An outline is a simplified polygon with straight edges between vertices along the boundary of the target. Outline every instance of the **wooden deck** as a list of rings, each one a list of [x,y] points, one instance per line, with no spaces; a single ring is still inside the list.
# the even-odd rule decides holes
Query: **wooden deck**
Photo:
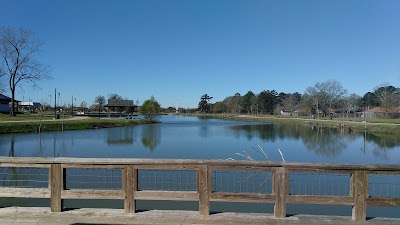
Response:
[[[243,213],[221,213],[202,216],[196,211],[167,211],[155,210],[140,212],[133,214],[127,214],[121,209],[81,209],[67,210],[62,213],[55,213],[50,211],[49,208],[29,207],[12,207],[8,208],[0,208],[0,224],[15,225],[40,225],[44,224],[49,225],[81,225],[104,224],[111,225],[134,224],[171,224],[169,225],[178,224],[216,224],[227,225],[252,224],[256,225],[260,224],[281,225],[344,225],[355,225],[359,224],[374,225],[396,225],[400,224],[400,219],[392,219],[376,218],[370,219],[365,222],[353,221],[350,217],[329,216],[296,215],[277,219],[271,214]]]

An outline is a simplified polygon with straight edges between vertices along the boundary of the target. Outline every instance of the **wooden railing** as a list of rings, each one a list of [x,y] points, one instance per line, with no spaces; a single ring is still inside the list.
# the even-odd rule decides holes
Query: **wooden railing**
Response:
[[[394,197],[373,197],[368,194],[369,174],[390,174],[395,176],[400,175],[400,165],[359,165],[337,164],[301,163],[286,163],[218,160],[182,160],[140,159],[104,159],[82,158],[16,158],[0,157],[0,167],[17,168],[21,167],[36,168],[48,168],[49,172],[48,188],[0,187],[0,197],[43,198],[51,198],[51,212],[61,212],[63,208],[63,199],[124,199],[124,209],[126,213],[136,213],[135,200],[179,200],[199,201],[199,214],[205,216],[210,215],[210,201],[274,203],[274,216],[278,218],[286,217],[286,203],[334,205],[343,205],[352,206],[352,220],[362,221],[366,220],[366,206],[400,206],[400,198]],[[290,178],[291,173],[304,173],[345,174],[349,179],[349,193],[343,196],[311,195],[301,195],[289,194]],[[213,171],[254,171],[271,173],[272,193],[248,193],[212,192]],[[119,169],[122,173],[122,186],[121,190],[66,189],[66,168]],[[138,170],[162,170],[195,171],[196,177],[196,191],[175,191],[139,190],[138,185],[141,179],[138,175]]]

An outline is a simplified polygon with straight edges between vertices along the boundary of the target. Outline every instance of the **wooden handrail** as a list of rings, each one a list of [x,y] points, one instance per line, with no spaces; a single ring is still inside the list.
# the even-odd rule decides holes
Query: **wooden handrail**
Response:
[[[0,165],[11,164],[26,164],[30,167],[29,165],[47,164],[59,164],[82,165],[148,165],[157,166],[161,165],[166,166],[185,166],[189,165],[194,166],[202,165],[215,166],[230,166],[249,167],[249,171],[254,167],[269,167],[267,168],[276,167],[284,167],[290,169],[299,169],[304,170],[308,169],[323,170],[351,170],[374,171],[400,171],[400,164],[345,164],[323,163],[313,163],[291,162],[256,161],[238,160],[202,160],[180,159],[138,159],[134,158],[130,159],[122,158],[76,158],[60,157],[56,158],[36,157],[0,157]]]
[[[129,214],[136,211],[135,201],[140,199],[149,200],[185,200],[192,201],[197,199],[199,203],[199,214],[205,216],[210,215],[210,202],[215,201],[250,202],[269,202],[274,203],[274,216],[278,218],[286,217],[286,203],[338,205],[348,205],[353,207],[352,218],[357,221],[365,221],[367,205],[382,206],[400,206],[400,198],[381,198],[368,196],[368,174],[400,174],[400,165],[381,165],[347,164],[262,162],[246,161],[206,160],[164,159],[114,159],[92,158],[16,158],[0,157],[0,167],[40,167],[49,169],[49,188],[0,188],[0,197],[51,197],[51,211],[60,212],[63,208],[63,199],[81,198],[86,199],[123,199],[125,212]],[[349,174],[350,184],[348,195],[343,196],[305,195],[289,195],[290,176],[292,172],[319,173],[334,173]],[[212,192],[212,174],[214,170],[257,171],[272,172],[272,193],[268,194],[246,193]],[[142,191],[137,189],[140,179],[137,171],[142,169],[173,170],[188,170],[196,172],[196,191]],[[87,190],[66,190],[66,168],[97,168],[118,169],[122,170],[122,190],[97,190],[91,189]]]

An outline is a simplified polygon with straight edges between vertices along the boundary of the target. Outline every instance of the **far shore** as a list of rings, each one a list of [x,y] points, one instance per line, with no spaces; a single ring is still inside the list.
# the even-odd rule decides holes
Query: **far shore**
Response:
[[[0,115],[0,134],[15,133],[31,133],[52,131],[75,130],[80,130],[106,128],[128,126],[153,123],[158,123],[154,121],[151,122],[143,119],[126,119],[100,118],[84,116],[65,116],[59,119],[54,119],[50,114],[41,118],[35,115],[25,115],[11,118],[6,115]],[[327,127],[336,128],[344,132],[361,131],[365,131],[377,134],[400,134],[400,119],[371,119],[366,122],[361,118],[335,118],[331,120],[328,118],[316,119],[302,118],[284,116],[232,114],[209,114],[197,113],[195,114],[180,114],[183,115],[229,120],[265,122],[273,122],[297,124],[303,124]]]
[[[188,114],[188,115],[211,118],[219,119],[232,120],[247,121],[264,122],[276,122],[285,123],[300,124],[319,125],[324,127],[328,127],[340,129],[346,132],[359,131],[365,131],[373,133],[388,134],[400,134],[400,119],[375,119],[367,120],[367,122],[363,121],[362,118],[335,118],[331,121],[329,118],[315,119],[304,118],[290,117],[281,116],[263,115],[249,115],[227,114]]]

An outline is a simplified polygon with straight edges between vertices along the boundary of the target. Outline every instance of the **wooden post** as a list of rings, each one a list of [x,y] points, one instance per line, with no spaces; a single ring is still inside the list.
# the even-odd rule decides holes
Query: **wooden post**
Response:
[[[134,194],[135,188],[137,191],[137,169],[134,169],[133,165],[127,165],[123,170],[123,183],[124,201],[124,205],[125,213],[135,213],[135,205]]]
[[[50,170],[51,170],[50,182],[51,184],[51,212],[61,212],[63,207],[62,202],[61,196],[62,182],[62,171],[61,164],[51,164]]]
[[[358,221],[366,221],[366,200],[368,196],[368,174],[364,171],[357,171],[351,175],[355,177],[353,178],[352,176],[352,186],[354,201],[354,205],[352,209],[352,219]]]
[[[283,167],[277,167],[273,173],[273,194],[275,195],[274,216],[277,218],[282,218],[286,217],[286,198],[288,194],[289,184],[289,175],[285,168]]]
[[[201,165],[199,166],[198,175],[198,185],[197,189],[199,194],[199,211],[200,215],[205,216],[209,215],[210,213],[210,187],[211,185],[209,181],[211,176],[210,172],[208,168],[208,165]]]

